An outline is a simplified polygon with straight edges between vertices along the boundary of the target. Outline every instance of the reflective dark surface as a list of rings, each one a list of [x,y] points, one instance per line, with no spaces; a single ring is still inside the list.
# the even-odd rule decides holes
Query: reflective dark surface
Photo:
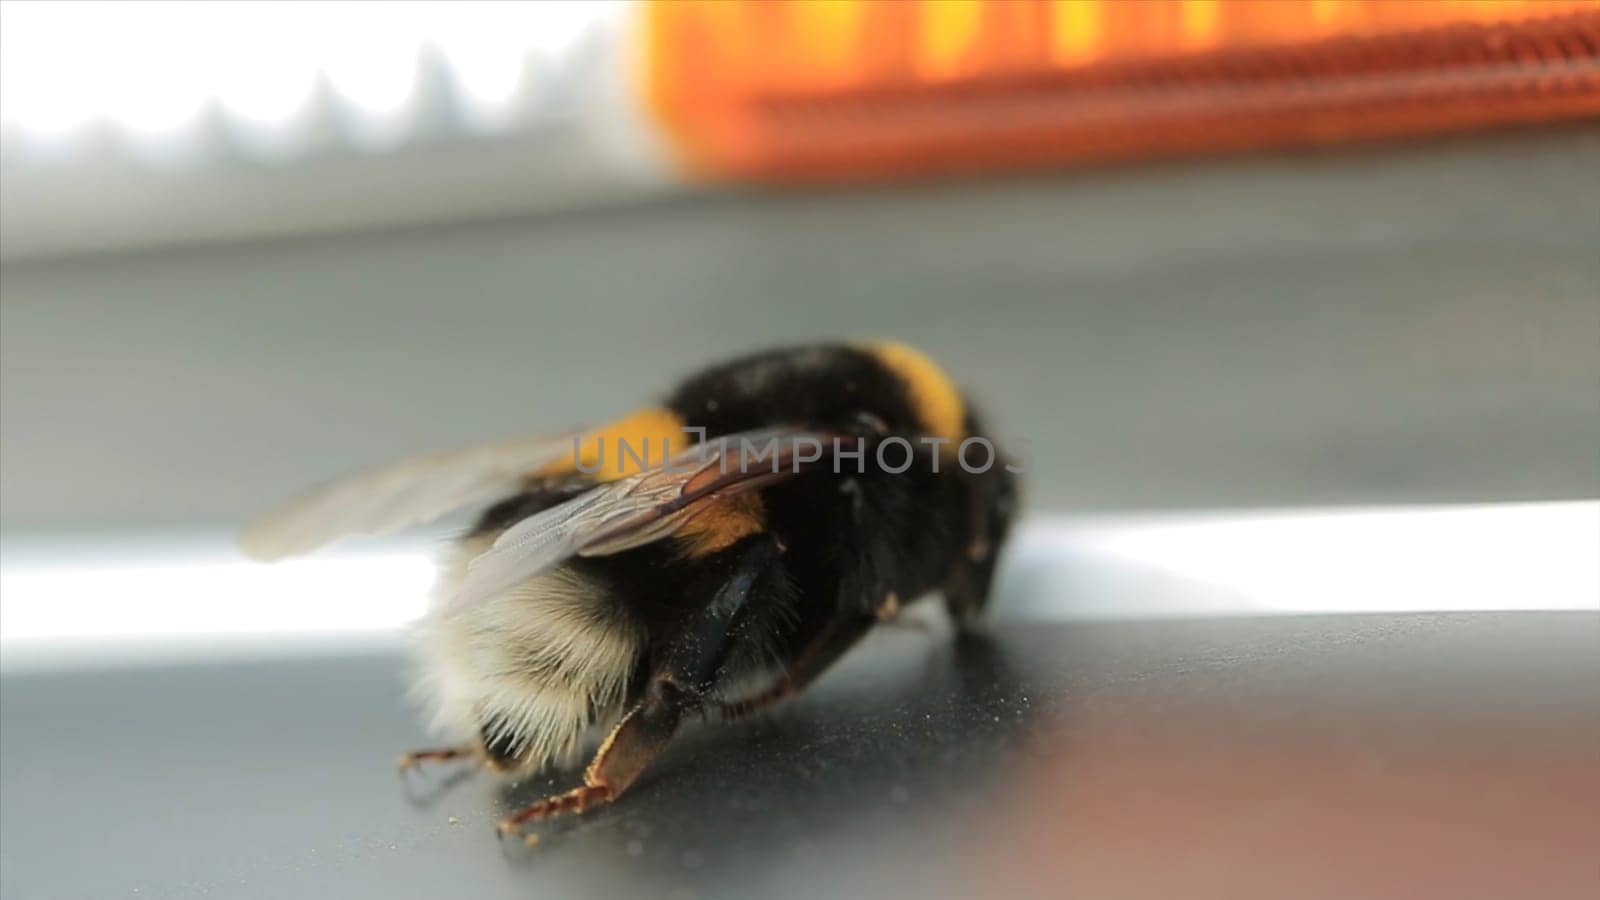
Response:
[[[403,663],[396,652],[293,655],[280,660],[94,671],[8,671],[0,691],[1,883],[5,897],[681,897],[966,895],[978,890],[1040,896],[1594,896],[1600,823],[1600,617],[1592,613],[1511,613],[1083,623],[1000,622],[981,635],[956,638],[937,619],[879,632],[804,698],[751,722],[691,728],[637,787],[613,807],[546,827],[535,850],[497,843],[491,825],[508,804],[575,779],[571,772],[505,792],[489,778],[440,767],[407,784],[392,769],[395,753],[426,741],[404,699]]]

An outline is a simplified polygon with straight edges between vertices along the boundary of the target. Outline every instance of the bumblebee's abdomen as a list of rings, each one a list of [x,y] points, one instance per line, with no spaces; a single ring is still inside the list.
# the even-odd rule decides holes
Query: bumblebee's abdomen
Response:
[[[437,612],[423,621],[417,648],[422,662],[419,689],[432,701],[439,726],[457,734],[476,734],[485,753],[501,768],[533,767],[573,758],[589,728],[619,716],[627,690],[647,644],[648,622],[617,596],[611,580],[568,564],[543,572],[466,609],[445,612],[443,607],[464,573],[468,561],[486,549],[497,532],[485,530],[464,538],[442,574]],[[528,497],[525,502],[535,504],[542,498]]]

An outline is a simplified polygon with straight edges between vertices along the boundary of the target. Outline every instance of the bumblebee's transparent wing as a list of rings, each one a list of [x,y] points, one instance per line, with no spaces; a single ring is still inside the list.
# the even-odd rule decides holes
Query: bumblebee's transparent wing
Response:
[[[516,439],[403,460],[370,472],[332,482],[279,507],[249,525],[239,536],[239,546],[251,557],[268,561],[308,552],[347,535],[384,533],[436,519],[460,509],[487,504],[518,491],[521,480],[530,472],[571,452],[570,434]]]
[[[615,553],[669,536],[715,501],[792,477],[829,456],[834,435],[797,428],[782,428],[727,435],[690,448],[663,466],[599,486],[571,500],[527,517],[503,532],[490,549],[472,560],[453,603],[459,607],[474,604],[574,555],[597,556]]]

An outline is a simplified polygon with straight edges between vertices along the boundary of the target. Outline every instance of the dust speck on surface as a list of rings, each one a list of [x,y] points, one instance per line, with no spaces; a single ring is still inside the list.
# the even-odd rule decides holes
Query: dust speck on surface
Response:
[[[642,855],[644,851],[644,846],[642,842],[638,840],[632,840],[627,843],[626,848],[627,854],[631,857],[637,857]]]

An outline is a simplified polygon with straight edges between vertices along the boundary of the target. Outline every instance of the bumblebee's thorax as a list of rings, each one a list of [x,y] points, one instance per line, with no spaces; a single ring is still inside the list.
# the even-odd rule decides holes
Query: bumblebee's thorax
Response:
[[[668,398],[665,405],[689,427],[703,428],[713,437],[772,425],[843,426],[853,425],[863,412],[879,419],[890,432],[923,433],[959,441],[963,436],[965,405],[960,393],[946,375],[921,352],[897,343],[861,345],[831,344],[762,353],[730,361],[685,380]]]

